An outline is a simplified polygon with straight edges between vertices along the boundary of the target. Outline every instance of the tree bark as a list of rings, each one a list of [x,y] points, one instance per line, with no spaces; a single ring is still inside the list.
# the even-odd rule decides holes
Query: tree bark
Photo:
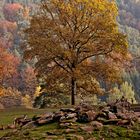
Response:
[[[74,105],[75,105],[75,101],[76,89],[76,79],[72,77],[71,82],[71,104]]]

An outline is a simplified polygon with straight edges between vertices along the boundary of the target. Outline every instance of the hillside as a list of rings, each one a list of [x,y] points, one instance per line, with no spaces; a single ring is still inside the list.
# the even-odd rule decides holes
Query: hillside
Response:
[[[140,10],[140,0],[120,0],[116,1],[118,2],[119,11],[119,15],[118,22],[119,20],[121,30],[126,34],[129,42],[129,49],[131,53],[133,56],[132,67],[127,74],[127,76],[125,78],[133,85],[135,90],[138,95],[140,95],[140,91],[138,87],[140,78],[140,74],[139,76],[140,70],[139,64],[140,62],[139,58],[140,52],[140,14],[139,16]]]

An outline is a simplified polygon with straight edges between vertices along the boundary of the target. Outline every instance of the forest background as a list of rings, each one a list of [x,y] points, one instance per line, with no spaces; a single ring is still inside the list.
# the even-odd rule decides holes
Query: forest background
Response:
[[[69,104],[69,95],[63,94],[46,94],[40,92],[40,85],[45,85],[43,80],[35,77],[38,75],[35,71],[34,63],[38,60],[34,59],[28,63],[23,60],[23,51],[21,47],[22,42],[24,42],[24,35],[23,30],[29,26],[29,22],[32,16],[37,10],[39,1],[35,0],[1,0],[0,3],[0,107],[3,108],[22,105],[28,107],[32,107],[33,104],[36,107],[42,107],[55,106],[63,104]],[[126,34],[128,39],[129,45],[129,49],[132,58],[131,65],[128,69],[124,69],[121,74],[123,80],[119,84],[115,84],[109,85],[105,83],[101,83],[105,94],[101,96],[97,95],[81,96],[77,97],[79,102],[84,99],[86,101],[95,104],[102,104],[107,102],[111,102],[123,96],[127,97],[130,102],[133,100],[134,104],[135,103],[140,101],[140,65],[139,67],[140,59],[140,0],[116,0],[119,9],[118,24],[121,31]]]

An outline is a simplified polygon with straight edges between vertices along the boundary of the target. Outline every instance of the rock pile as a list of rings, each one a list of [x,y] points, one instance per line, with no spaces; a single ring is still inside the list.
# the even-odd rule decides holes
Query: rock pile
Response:
[[[43,125],[47,125],[48,123],[57,122],[58,122],[60,127],[63,128],[69,128],[76,127],[77,123],[75,122],[84,123],[89,123],[90,121],[90,125],[95,129],[99,129],[103,127],[103,125],[107,125],[111,124],[112,125],[127,126],[125,127],[134,125],[135,122],[139,122],[140,124],[140,112],[135,112],[130,109],[130,104],[124,97],[120,100],[118,100],[114,103],[108,105],[104,107],[100,107],[98,111],[94,109],[90,106],[85,104],[83,104],[74,108],[63,108],[61,109],[57,112],[50,113],[46,113],[41,115],[34,116],[31,118],[24,117],[16,118],[14,121],[14,127],[12,123],[12,125],[7,127],[8,128],[25,127],[34,127]],[[86,128],[81,128],[84,129],[88,129]]]

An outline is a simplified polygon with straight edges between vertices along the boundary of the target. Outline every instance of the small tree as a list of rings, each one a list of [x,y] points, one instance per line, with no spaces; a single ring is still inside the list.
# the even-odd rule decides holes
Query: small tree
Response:
[[[119,87],[114,87],[109,95],[108,94],[107,102],[112,103],[110,102],[115,102],[117,100],[122,98],[123,94],[120,90],[120,89],[117,88]]]
[[[99,93],[99,87],[98,80],[105,80],[112,81],[116,80],[117,74],[119,68],[115,67],[114,62],[117,64],[121,61],[121,63],[126,60],[127,52],[127,44],[125,36],[119,32],[117,25],[116,19],[117,15],[117,7],[114,1],[106,0],[102,1],[96,0],[46,0],[41,3],[40,8],[38,14],[33,16],[30,23],[30,26],[25,32],[27,36],[25,44],[25,58],[31,58],[36,57],[37,59],[36,68],[40,76],[46,79],[47,86],[47,90],[52,92],[67,89],[67,91],[71,91],[71,102],[73,106],[75,103],[75,94],[78,92],[95,93]]]
[[[122,98],[123,95],[131,104],[133,100],[133,103],[136,103],[135,93],[133,89],[132,85],[125,81],[125,82],[121,84],[120,89],[117,88],[119,87],[114,87],[108,97],[107,101],[110,102],[115,102],[117,100]]]
[[[128,99],[129,102],[132,102],[133,99],[133,103],[136,103],[135,94],[134,90],[133,89],[132,85],[127,82],[125,82],[121,85],[121,89],[120,89],[123,94],[124,97]]]

